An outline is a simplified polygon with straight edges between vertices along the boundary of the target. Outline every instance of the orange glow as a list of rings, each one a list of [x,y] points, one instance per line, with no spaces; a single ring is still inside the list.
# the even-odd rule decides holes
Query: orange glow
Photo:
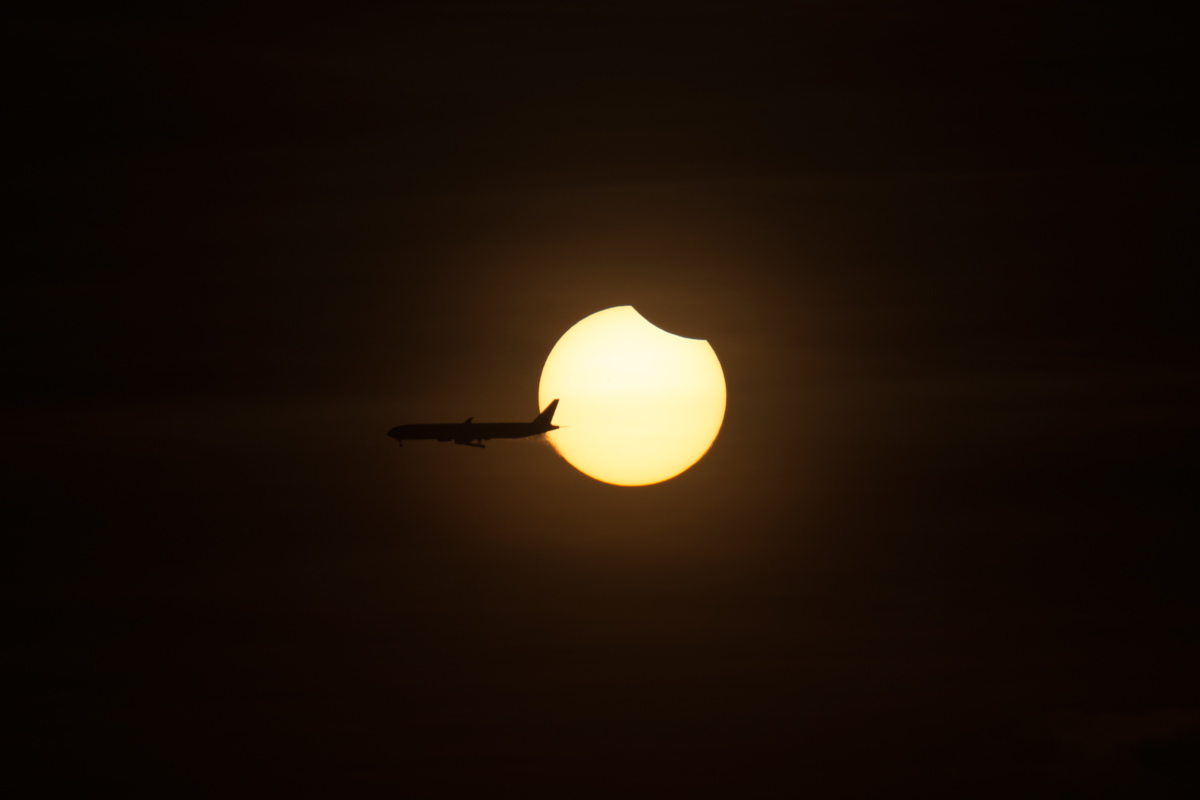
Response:
[[[637,486],[663,482],[687,470],[708,451],[720,430],[726,406],[726,388],[720,361],[707,341],[682,337],[663,331],[644,319],[632,306],[619,306],[594,313],[574,325],[560,338],[546,360],[539,385],[539,407],[544,408],[552,399],[561,398],[554,422],[563,427],[547,435],[551,443],[570,464],[596,480],[623,486]]]

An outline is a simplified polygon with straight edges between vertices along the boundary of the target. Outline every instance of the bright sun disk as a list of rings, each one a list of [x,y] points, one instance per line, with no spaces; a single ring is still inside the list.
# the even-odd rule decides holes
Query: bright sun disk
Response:
[[[545,362],[539,387],[539,407],[543,408],[556,398],[561,400],[553,423],[562,426],[547,437],[567,462],[596,480],[623,486],[647,485],[671,479],[695,464],[709,450],[721,427],[726,405],[726,388],[721,365],[708,341],[677,336],[655,327],[629,305],[598,311],[575,324],[559,339]]]

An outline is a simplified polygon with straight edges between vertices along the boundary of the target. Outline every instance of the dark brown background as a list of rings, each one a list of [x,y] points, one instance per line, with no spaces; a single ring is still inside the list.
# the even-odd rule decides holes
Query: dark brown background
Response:
[[[1195,157],[1182,21],[1144,4],[811,2],[783,4],[401,4],[389,13],[206,10],[157,15],[27,16],[14,21],[17,89],[9,98],[19,216],[5,294],[7,601],[20,620],[9,636],[21,746],[15,761],[50,794],[66,786],[150,796],[443,796],[1186,797],[1194,790],[1200,707],[1195,530],[1196,347],[1191,334]],[[532,419],[541,364],[560,334],[587,313],[629,303],[666,331],[709,339],[726,369],[730,406],[710,455],[675,481],[637,490],[586,479],[540,442],[495,442],[485,451],[420,442],[398,451],[383,433],[400,422]]]

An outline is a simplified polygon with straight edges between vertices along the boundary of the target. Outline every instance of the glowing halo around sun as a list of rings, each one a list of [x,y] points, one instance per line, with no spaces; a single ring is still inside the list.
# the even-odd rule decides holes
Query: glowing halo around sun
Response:
[[[557,397],[561,400],[553,422],[561,428],[547,435],[556,450],[575,468],[599,481],[622,486],[641,486],[669,480],[688,469],[705,455],[720,431],[726,407],[726,386],[720,362],[708,341],[682,337],[664,331],[647,321],[631,306],[619,306],[597,312],[576,323],[560,338],[545,361],[539,387],[539,408],[544,408]]]

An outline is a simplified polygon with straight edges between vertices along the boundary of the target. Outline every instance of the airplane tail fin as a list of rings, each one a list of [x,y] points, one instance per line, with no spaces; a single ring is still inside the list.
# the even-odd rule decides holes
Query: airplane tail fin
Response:
[[[533,424],[542,426],[548,429],[552,429],[558,427],[552,425],[552,420],[558,404],[559,400],[555,399],[534,419]]]

